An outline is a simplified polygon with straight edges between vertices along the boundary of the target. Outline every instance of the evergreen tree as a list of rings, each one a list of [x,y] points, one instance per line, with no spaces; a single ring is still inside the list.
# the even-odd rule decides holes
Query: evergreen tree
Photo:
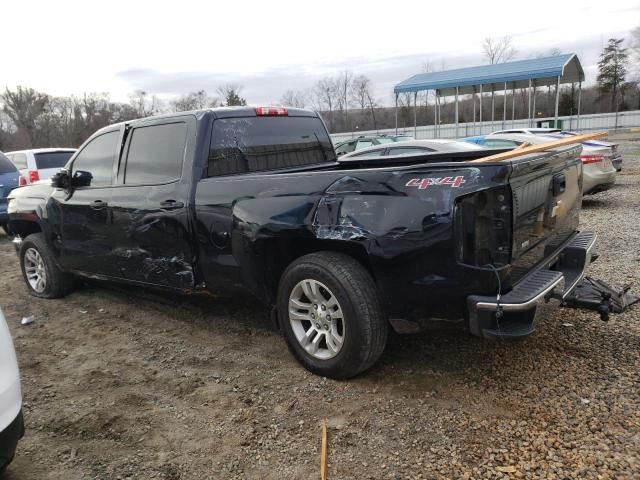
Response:
[[[627,49],[621,46],[624,39],[619,39],[611,38],[601,54],[598,64],[599,73],[597,79],[599,91],[603,94],[610,94],[611,98],[611,110],[617,112],[618,110],[618,96],[621,86],[624,84],[627,71]]]

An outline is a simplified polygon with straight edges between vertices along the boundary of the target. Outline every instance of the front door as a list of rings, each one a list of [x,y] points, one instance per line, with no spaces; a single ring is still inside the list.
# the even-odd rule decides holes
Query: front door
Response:
[[[90,182],[88,186],[78,187],[68,191],[60,189],[56,190],[52,196],[48,209],[54,231],[54,245],[59,245],[59,261],[65,269],[110,276],[116,272],[111,268],[110,258],[112,249],[112,240],[110,204],[114,174],[114,161],[119,150],[120,130],[116,129],[102,134],[90,140],[82,149],[71,166],[71,176],[90,174]]]

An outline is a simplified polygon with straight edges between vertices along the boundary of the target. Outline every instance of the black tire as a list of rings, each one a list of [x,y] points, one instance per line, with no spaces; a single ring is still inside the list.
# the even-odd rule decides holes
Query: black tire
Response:
[[[278,292],[278,315],[280,325],[290,350],[305,368],[315,374],[336,379],[343,379],[355,376],[371,367],[381,357],[386,344],[388,332],[388,323],[384,316],[376,286],[371,276],[363,266],[350,256],[335,252],[318,252],[301,257],[292,263],[286,270],[281,279]],[[338,352],[333,358],[319,359],[307,352],[296,337],[289,317],[289,301],[297,285],[308,278],[326,286],[338,302],[343,314],[343,342]]]
[[[59,269],[54,260],[53,254],[47,244],[43,233],[36,233],[28,236],[24,239],[20,248],[20,252],[19,257],[24,280],[31,295],[41,298],[61,298],[71,293],[75,289],[75,285],[73,276]],[[43,291],[37,291],[30,283],[27,277],[25,266],[25,255],[29,249],[35,249],[42,259],[45,272],[46,279]]]
[[[4,224],[1,225],[3,231],[4,231],[7,236],[11,236],[11,233],[8,227],[8,225]]]

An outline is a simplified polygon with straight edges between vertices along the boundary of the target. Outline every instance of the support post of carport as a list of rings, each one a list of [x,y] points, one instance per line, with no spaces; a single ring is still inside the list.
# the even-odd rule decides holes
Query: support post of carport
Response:
[[[532,101],[531,94],[531,90],[532,82],[530,78],[529,80],[528,93],[528,114],[527,118],[528,122],[527,123],[528,127],[531,127],[531,99]]]
[[[507,98],[507,82],[504,82],[504,87],[503,106],[503,110],[502,125],[501,129],[505,130],[506,120],[506,114],[507,110],[506,106]]]
[[[418,91],[414,92],[414,138],[417,138],[417,99]]]
[[[475,137],[476,133],[476,88],[474,85],[473,90],[472,100],[473,106],[473,134]]]
[[[483,97],[482,99],[483,91],[482,85],[480,85],[479,100],[479,116],[480,130],[480,134],[482,134],[482,120],[483,122],[482,115],[482,103]]]
[[[458,101],[459,91],[459,87],[456,87],[455,100],[455,134],[456,138],[458,137],[459,119],[459,108]]]
[[[535,80],[533,80],[533,92],[532,97],[533,95],[532,108],[532,127],[536,127],[535,121],[536,115],[536,101],[537,85]]]
[[[559,105],[559,90],[561,78],[561,76],[558,76],[557,79],[556,89],[555,108],[555,115],[554,128],[558,128]]]
[[[491,107],[492,111],[491,112],[491,130],[494,131],[495,129],[494,123],[495,119],[495,89],[493,84],[492,83],[491,90]]]
[[[434,95],[434,121],[433,138],[437,138],[437,106],[438,92],[439,91],[435,90]]]
[[[395,135],[399,134],[398,133],[398,93],[396,93],[395,96]]]
[[[580,132],[580,121],[581,101],[581,81],[579,82],[578,97],[577,116],[577,123],[576,130]]]
[[[517,83],[513,82],[512,93],[512,128],[516,127],[515,126],[515,104],[516,90],[515,86],[516,84]]]

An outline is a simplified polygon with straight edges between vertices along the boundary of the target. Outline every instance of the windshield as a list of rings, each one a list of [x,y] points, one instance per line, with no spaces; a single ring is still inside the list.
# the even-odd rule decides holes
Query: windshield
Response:
[[[321,120],[316,117],[280,117],[267,116],[259,117],[225,118],[216,120],[213,125],[212,137],[208,160],[208,175],[212,176],[304,166],[329,162],[334,162],[336,158],[333,146]]]
[[[48,152],[36,153],[34,154],[36,162],[37,169],[46,169],[61,168],[65,166],[67,162],[75,152],[73,151],[60,151],[56,152]]]
[[[394,141],[393,139],[386,137],[378,137],[377,140],[379,144],[393,143]]]

